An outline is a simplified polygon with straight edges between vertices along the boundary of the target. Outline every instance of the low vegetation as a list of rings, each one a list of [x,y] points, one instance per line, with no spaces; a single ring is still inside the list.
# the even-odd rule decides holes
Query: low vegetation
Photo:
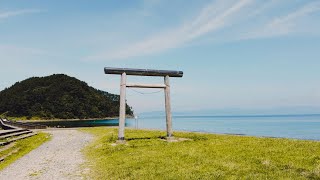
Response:
[[[118,116],[119,112],[119,95],[112,94],[104,91],[98,90],[92,87],[88,86],[88,84],[75,78],[62,74],[55,74],[47,77],[33,77],[17,83],[10,87],[0,91],[0,116],[7,117],[14,117],[22,119],[76,119],[99,118],[111,117]],[[127,104],[126,111],[127,115],[133,115],[132,109]]]
[[[190,140],[178,142],[168,142],[164,140],[165,132],[161,131],[134,130],[130,129],[126,130],[127,143],[122,145],[120,144],[115,144],[117,137],[117,129],[100,127],[98,128],[87,128],[83,130],[95,135],[95,141],[84,150],[87,158],[88,162],[85,166],[91,169],[88,179],[199,179],[320,179],[320,142],[288,139],[264,138],[241,136],[192,133],[175,132],[175,137],[186,138]]]
[[[0,170],[4,169],[6,167],[15,161],[39,146],[50,139],[49,135],[45,133],[39,133],[36,135],[25,139],[19,140],[17,141],[5,146],[0,146],[0,159],[4,158],[0,163]],[[0,142],[2,141],[0,138]]]

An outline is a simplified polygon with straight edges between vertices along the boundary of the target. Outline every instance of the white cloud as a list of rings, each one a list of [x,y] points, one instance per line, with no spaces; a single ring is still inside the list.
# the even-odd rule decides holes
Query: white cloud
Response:
[[[21,9],[23,10],[18,10],[4,11],[0,11],[0,20],[2,19],[6,19],[8,18],[17,16],[22,15],[28,14],[37,13],[43,12],[43,10],[35,9]]]

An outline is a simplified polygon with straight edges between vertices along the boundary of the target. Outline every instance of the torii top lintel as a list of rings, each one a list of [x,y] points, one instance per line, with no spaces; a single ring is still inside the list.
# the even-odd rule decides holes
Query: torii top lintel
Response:
[[[127,75],[144,76],[161,76],[178,77],[183,77],[183,71],[162,70],[144,69],[140,69],[124,68],[120,68],[106,67],[104,68],[105,74],[116,74],[120,75],[124,73]]]

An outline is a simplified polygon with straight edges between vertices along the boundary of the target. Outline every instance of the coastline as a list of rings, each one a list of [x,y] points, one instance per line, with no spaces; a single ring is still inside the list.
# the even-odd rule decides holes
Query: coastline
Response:
[[[11,120],[10,116],[8,119],[10,120],[22,122],[48,122],[55,121],[53,122],[66,121],[80,121],[97,120],[112,120],[120,118],[117,116],[113,117],[109,117],[99,118],[93,118],[77,119],[35,119],[27,120],[16,118],[12,118]],[[134,118],[134,116],[127,116],[125,117],[129,119]]]
[[[220,134],[238,135],[259,137],[276,138],[283,138],[305,140],[320,141],[319,127],[320,123],[320,116],[316,115],[292,115],[290,116],[262,116],[252,118],[247,116],[209,116],[211,117],[198,116],[176,117],[174,126],[176,131],[195,132],[199,133]],[[104,118],[78,119],[67,119],[39,120],[23,121],[21,122],[40,123],[47,123],[45,125],[52,127],[77,127],[102,126],[117,127],[118,117],[108,117]],[[127,127],[134,129],[135,125],[139,127],[139,129],[158,130],[165,130],[165,119],[162,117],[142,117],[137,120],[127,117],[129,121]],[[286,128],[280,128],[282,127],[288,127]]]
[[[194,133],[205,134],[222,135],[239,136],[248,137],[263,138],[280,139],[294,140],[303,141],[307,141],[320,142],[320,139],[316,139],[298,138],[281,137],[273,136],[263,136],[246,134],[238,133],[222,133],[216,132],[200,131],[196,131],[178,130],[174,130],[173,133]],[[126,127],[126,129],[136,130],[151,131],[167,131],[163,129],[151,128],[137,128],[139,129],[132,127]],[[107,128],[116,128],[119,126],[110,126]]]

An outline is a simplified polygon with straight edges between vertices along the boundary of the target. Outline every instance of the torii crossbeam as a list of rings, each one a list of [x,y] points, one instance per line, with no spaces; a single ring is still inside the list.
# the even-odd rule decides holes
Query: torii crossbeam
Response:
[[[144,69],[119,68],[104,67],[105,74],[114,74],[121,75],[120,94],[120,100],[119,123],[119,127],[118,140],[123,141],[125,140],[124,131],[125,127],[126,105],[126,88],[163,88],[165,92],[165,102],[166,116],[166,120],[167,138],[173,138],[172,127],[172,116],[171,112],[170,91],[170,86],[169,77],[183,77],[183,72],[181,71],[158,70]],[[143,76],[160,76],[164,77],[164,84],[132,84],[126,82],[126,75]]]

